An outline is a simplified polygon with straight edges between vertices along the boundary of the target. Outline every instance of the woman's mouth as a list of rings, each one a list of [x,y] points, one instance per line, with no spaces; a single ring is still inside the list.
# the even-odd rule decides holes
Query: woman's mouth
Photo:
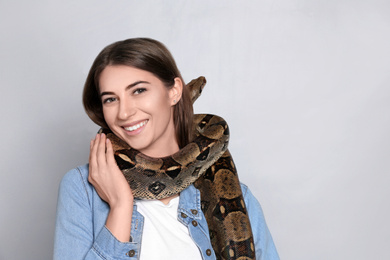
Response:
[[[140,128],[145,125],[148,121],[149,120],[145,120],[135,125],[127,127],[124,127],[124,129],[131,132],[136,130]]]

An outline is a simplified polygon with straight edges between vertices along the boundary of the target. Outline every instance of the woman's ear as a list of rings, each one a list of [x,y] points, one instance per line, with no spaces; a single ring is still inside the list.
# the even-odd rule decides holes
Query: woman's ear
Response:
[[[178,103],[181,98],[183,89],[183,84],[182,80],[178,77],[177,76],[174,80],[174,84],[172,88],[169,91],[169,96],[171,104],[172,105],[174,105]]]

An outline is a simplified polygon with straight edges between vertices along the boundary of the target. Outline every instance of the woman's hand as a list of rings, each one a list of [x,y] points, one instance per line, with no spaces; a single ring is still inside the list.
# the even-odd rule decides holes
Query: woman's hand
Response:
[[[130,188],[123,174],[120,170],[116,163],[111,142],[104,134],[99,134],[95,139],[91,141],[89,164],[89,175],[88,180],[95,188],[99,196],[110,205],[111,208],[121,207],[123,205],[127,205],[132,204],[133,196]]]
[[[123,242],[128,242],[130,238],[131,219],[133,207],[133,196],[129,185],[116,163],[112,145],[109,139],[108,140],[104,134],[98,134],[95,139],[91,141],[90,147],[89,168],[89,175],[88,180],[94,187],[100,197],[110,205],[110,211],[106,222],[106,226],[117,239]]]

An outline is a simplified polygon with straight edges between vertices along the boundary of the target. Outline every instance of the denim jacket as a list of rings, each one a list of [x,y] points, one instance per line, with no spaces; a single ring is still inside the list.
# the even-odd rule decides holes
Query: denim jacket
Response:
[[[139,259],[141,246],[143,225],[143,217],[138,211],[135,204],[132,217],[130,242],[119,242],[104,225],[109,212],[109,206],[98,195],[93,187],[88,181],[88,164],[69,171],[63,178],[60,185],[58,198],[54,250],[54,260],[75,260],[79,259],[92,260],[112,260],[116,259],[123,260]],[[192,185],[180,193],[178,212],[178,220],[189,229],[189,233],[201,252],[203,259],[216,259],[210,240],[208,226],[200,205],[200,192]],[[241,184],[249,216],[254,238],[257,259],[266,260],[279,260],[278,255],[270,233],[267,227],[260,205],[251,193],[247,186]]]

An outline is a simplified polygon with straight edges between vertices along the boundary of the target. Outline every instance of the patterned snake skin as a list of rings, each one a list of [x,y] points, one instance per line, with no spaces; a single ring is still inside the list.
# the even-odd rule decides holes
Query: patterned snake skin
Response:
[[[191,184],[201,191],[201,205],[209,227],[211,242],[216,255],[217,259],[235,259],[239,260],[250,259],[256,259],[252,232],[235,166],[231,156],[227,149],[229,137],[229,131],[227,123],[219,116],[207,114],[195,114],[194,119],[194,140],[176,153],[170,156],[162,158],[151,158],[131,148],[124,142],[108,130],[102,130],[112,142],[115,153],[115,158],[119,167],[122,171],[130,186],[135,198],[144,199],[160,199],[179,193]],[[187,83],[193,103],[199,97],[206,82],[204,76]]]

